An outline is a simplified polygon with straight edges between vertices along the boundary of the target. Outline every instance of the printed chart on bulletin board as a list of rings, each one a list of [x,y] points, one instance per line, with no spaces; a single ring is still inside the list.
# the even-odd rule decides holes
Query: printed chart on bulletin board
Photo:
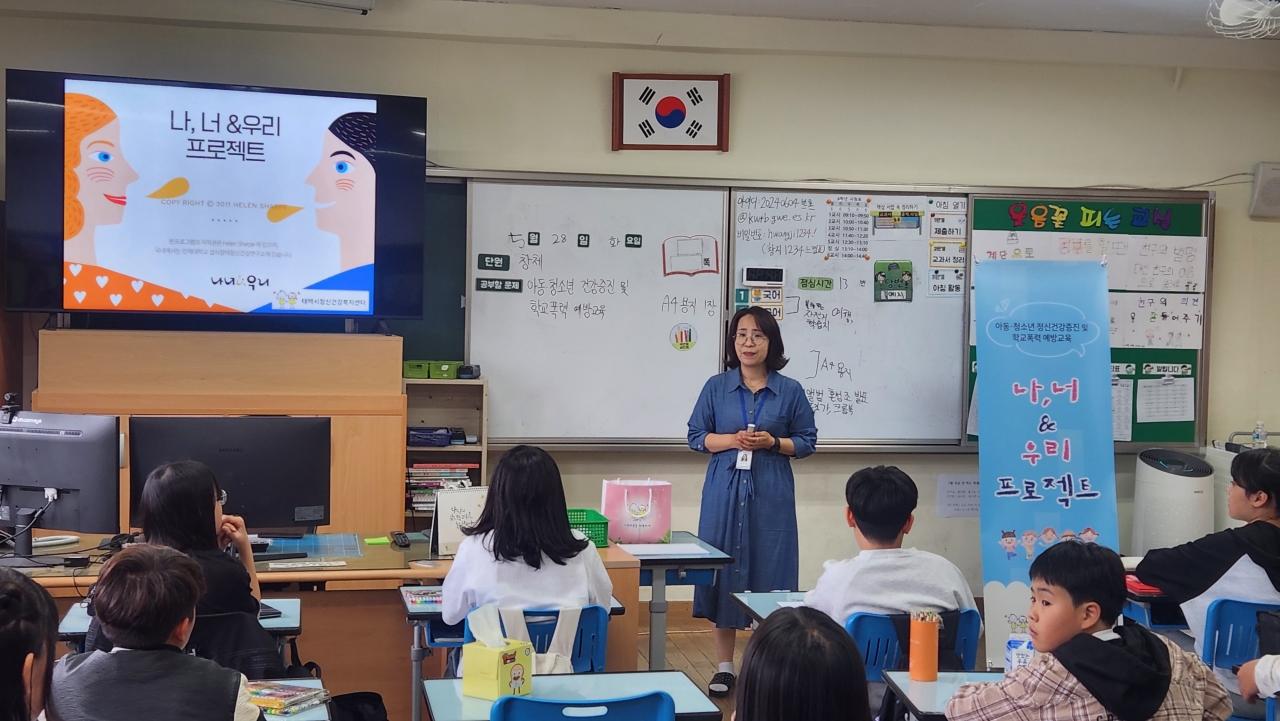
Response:
[[[1199,368],[1207,308],[1206,282],[1209,248],[1204,226],[1205,206],[1197,202],[1138,202],[1122,199],[977,198],[973,202],[973,260],[1107,260],[1109,295],[1114,440],[1118,442],[1195,443]],[[968,429],[971,438],[980,424],[977,405],[970,405]],[[976,380],[977,357],[970,347],[970,389]]]
[[[469,362],[480,364],[490,386],[489,432],[494,442],[519,440],[576,442],[683,441],[687,436],[687,421],[706,380],[720,371],[722,310],[724,291],[722,268],[728,191],[685,188],[640,188],[476,182],[471,185],[469,272]]]
[[[955,443],[961,439],[967,206],[967,198],[917,195],[752,191],[734,193],[734,306],[758,305],[767,308],[778,318],[790,363],[783,372],[801,382],[815,411],[820,442]]]

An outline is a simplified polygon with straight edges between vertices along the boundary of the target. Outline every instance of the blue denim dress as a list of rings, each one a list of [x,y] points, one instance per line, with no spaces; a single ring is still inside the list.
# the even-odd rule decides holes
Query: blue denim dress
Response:
[[[716,585],[695,587],[694,616],[709,619],[722,628],[747,629],[750,618],[733,603],[730,593],[743,591],[798,590],[798,539],[793,476],[788,456],[765,449],[754,451],[751,470],[736,470],[737,448],[713,454],[704,481],[698,535],[701,539],[733,556],[736,560],[718,575]],[[754,394],[743,384],[740,371],[734,368],[707,380],[688,423],[688,443],[692,449],[706,454],[705,438],[708,433],[735,434],[750,423],[778,438],[789,438],[794,442],[797,459],[813,454],[817,437],[814,414],[800,382],[771,371],[766,386]]]

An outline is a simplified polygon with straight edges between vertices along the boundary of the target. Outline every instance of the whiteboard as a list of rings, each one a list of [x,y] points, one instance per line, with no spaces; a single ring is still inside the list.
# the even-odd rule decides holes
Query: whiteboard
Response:
[[[531,441],[568,442],[685,441],[688,419],[705,381],[720,370],[728,191],[719,190],[473,182],[470,187],[470,231],[468,259],[468,362],[479,364],[490,385],[490,442]],[[496,270],[506,256],[509,270]]]
[[[733,193],[734,305],[765,305],[778,315],[789,362],[783,373],[801,382],[814,409],[821,442],[958,442],[962,432],[967,198],[939,196],[738,190]],[[784,286],[777,293],[745,287],[741,270],[748,265],[785,268]]]

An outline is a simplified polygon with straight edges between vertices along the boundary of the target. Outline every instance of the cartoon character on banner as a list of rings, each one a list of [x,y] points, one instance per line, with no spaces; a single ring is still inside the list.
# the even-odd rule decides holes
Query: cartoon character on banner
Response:
[[[999,544],[1005,551],[1007,556],[1007,560],[1012,560],[1016,554],[1016,549],[1018,542],[1016,531],[1011,530],[1007,531],[1003,531],[1000,539]]]
[[[1011,633],[1016,634],[1024,634],[1028,633],[1028,621],[1027,616],[1016,614],[1009,614],[1004,618],[1009,624]]]
[[[1058,539],[1055,529],[1051,527],[1046,527],[1040,536],[1041,544],[1047,547],[1053,545]]]
[[[1038,536],[1034,530],[1026,530],[1022,535],[1021,544],[1025,550],[1027,560],[1032,560],[1034,557],[1034,553],[1038,539]]]

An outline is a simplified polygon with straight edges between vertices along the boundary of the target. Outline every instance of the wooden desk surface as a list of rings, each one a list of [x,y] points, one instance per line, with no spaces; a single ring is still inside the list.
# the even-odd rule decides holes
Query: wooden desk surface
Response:
[[[393,546],[367,545],[361,539],[362,557],[329,558],[321,557],[296,560],[326,560],[345,561],[347,566],[330,568],[270,570],[265,562],[256,564],[260,583],[274,583],[362,581],[442,580],[453,564],[450,558],[439,558],[430,553],[424,544],[416,544],[402,550]],[[96,581],[99,563],[86,568],[72,569],[61,567],[25,569],[37,583],[49,589],[82,589]],[[640,568],[640,561],[612,543],[608,548],[598,549],[606,569]],[[109,536],[83,535],[80,545],[54,548],[44,552],[55,558],[76,553],[88,552]],[[432,561],[436,566],[420,566],[412,564],[414,560]],[[361,538],[383,536],[385,533],[372,532],[356,535]]]

